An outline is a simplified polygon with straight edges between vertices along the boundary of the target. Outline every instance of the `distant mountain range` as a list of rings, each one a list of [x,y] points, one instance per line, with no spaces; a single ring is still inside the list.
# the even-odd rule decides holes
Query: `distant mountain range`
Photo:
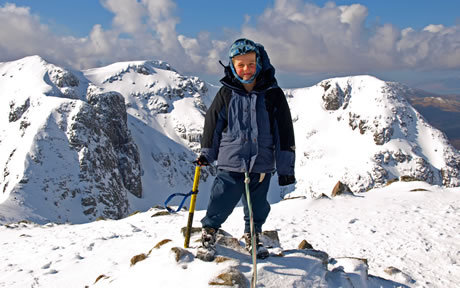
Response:
[[[460,95],[438,95],[419,90],[414,90],[414,94],[409,94],[407,98],[411,104],[413,106],[427,119],[430,124],[444,132],[445,132],[451,143],[457,150],[460,150]]]
[[[0,224],[26,219],[41,223],[49,221],[83,223],[102,217],[115,219],[124,217],[136,210],[145,211],[155,205],[162,205],[167,196],[175,192],[188,192],[191,188],[194,168],[191,162],[198,152],[205,112],[219,88],[204,82],[198,78],[181,75],[168,64],[160,61],[136,61],[115,63],[109,66],[82,71],[70,70],[48,63],[39,56],[31,56],[16,61],[0,63],[0,209]],[[448,141],[443,133],[429,124],[431,116],[422,117],[406,99],[420,106],[427,95],[397,83],[387,83],[372,76],[359,76],[327,79],[311,87],[285,90],[294,122],[297,150],[295,187],[279,188],[277,182],[277,177],[273,177],[269,198],[270,203],[293,196],[314,197],[331,194],[332,188],[340,181],[352,191],[357,193],[401,179],[414,179],[448,187],[458,187],[460,183],[460,153]],[[215,168],[203,169],[197,208],[205,210]]]

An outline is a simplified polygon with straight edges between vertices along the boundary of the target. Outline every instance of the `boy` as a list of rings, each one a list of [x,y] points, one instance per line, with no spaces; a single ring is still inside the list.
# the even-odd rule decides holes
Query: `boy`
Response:
[[[215,253],[216,233],[241,198],[244,207],[245,235],[246,248],[251,251],[249,212],[245,193],[244,172],[249,172],[250,182],[249,183],[256,239],[257,257],[264,258],[268,256],[268,251],[259,240],[263,225],[270,211],[270,207],[267,198],[271,175],[276,169],[280,187],[295,183],[294,169],[295,153],[294,133],[290,112],[284,93],[278,86],[274,76],[275,71],[263,46],[248,39],[238,39],[231,45],[229,53],[230,62],[228,66],[224,66],[225,76],[221,81],[222,85],[206,114],[200,154],[195,163],[204,167],[217,160],[218,171],[212,187],[206,215],[201,221],[203,229],[201,243],[198,253],[203,260],[213,261]]]

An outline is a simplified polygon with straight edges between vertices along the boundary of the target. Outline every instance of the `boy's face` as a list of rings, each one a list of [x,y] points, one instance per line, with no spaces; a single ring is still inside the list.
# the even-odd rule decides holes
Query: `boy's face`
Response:
[[[238,76],[244,80],[249,80],[253,76],[256,71],[256,54],[255,52],[251,52],[246,54],[236,56],[232,58],[232,61],[236,72]]]

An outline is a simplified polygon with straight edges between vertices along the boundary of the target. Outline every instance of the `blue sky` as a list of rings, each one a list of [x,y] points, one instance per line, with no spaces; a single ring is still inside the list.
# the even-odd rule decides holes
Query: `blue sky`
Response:
[[[117,61],[148,59],[159,59],[171,63],[176,69],[185,74],[199,76],[216,84],[222,75],[218,60],[227,61],[226,55],[228,47],[236,38],[242,36],[251,38],[265,46],[277,71],[280,87],[307,87],[325,78],[361,74],[372,74],[384,80],[397,81],[438,93],[460,93],[460,5],[460,1],[444,0],[430,1],[426,0],[346,1],[326,1],[278,0],[269,1],[141,0],[85,0],[73,1],[51,0],[28,0],[6,1],[0,2],[0,22],[6,28],[0,31],[0,61],[9,61],[36,53],[51,62],[80,69],[110,64]]]

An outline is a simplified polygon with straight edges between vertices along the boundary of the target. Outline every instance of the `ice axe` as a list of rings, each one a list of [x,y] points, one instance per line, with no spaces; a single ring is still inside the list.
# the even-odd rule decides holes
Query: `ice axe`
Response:
[[[189,212],[188,220],[186,229],[185,234],[185,238],[184,247],[189,248],[190,237],[195,208],[196,201],[196,197],[198,192],[198,187],[200,175],[201,168],[200,164],[195,167],[195,173],[193,185],[192,190],[188,193],[174,193],[168,197],[164,204],[165,208],[171,213],[175,213],[179,211],[183,206],[186,199],[191,196]],[[180,204],[176,210],[174,210],[167,206],[171,199],[176,196],[184,196]]]
[[[189,210],[189,214],[186,228],[185,235],[184,248],[188,248],[189,247],[191,231],[194,214],[196,201],[196,197],[198,193],[198,187],[200,175],[201,168],[200,164],[195,167],[195,173],[193,185],[191,193],[191,197]]]

